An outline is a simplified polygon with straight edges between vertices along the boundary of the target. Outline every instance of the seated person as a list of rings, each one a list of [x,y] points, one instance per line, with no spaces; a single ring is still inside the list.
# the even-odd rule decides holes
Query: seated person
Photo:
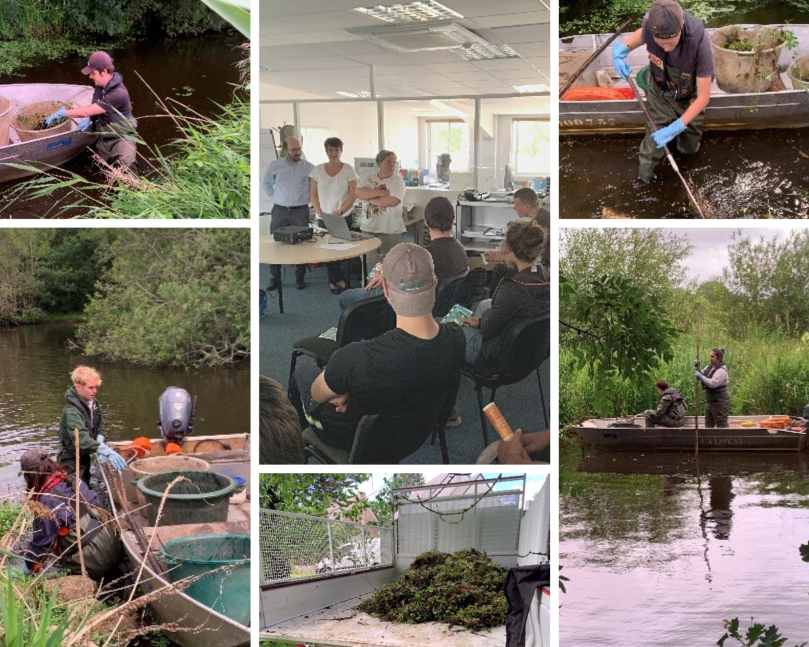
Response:
[[[81,527],[81,540],[85,570],[88,576],[95,580],[103,579],[119,562],[121,554],[121,542],[113,525],[101,522],[101,516],[96,509],[99,504],[98,496],[83,481],[68,473],[41,448],[34,448],[26,451],[22,456],[20,462],[30,501],[36,502],[40,506],[34,516],[32,540],[24,551],[25,563],[23,570],[26,574],[37,573],[49,557],[55,557],[61,566],[73,574],[81,574],[82,566],[77,545],[76,525]],[[80,496],[78,525],[76,515],[76,494]]]
[[[260,464],[305,464],[304,445],[301,428],[296,410],[291,404],[285,391],[279,383],[268,377],[260,376],[259,404],[260,426]]]
[[[655,426],[666,427],[681,427],[684,425],[685,411],[685,403],[681,395],[678,390],[671,387],[666,380],[661,379],[656,382],[656,386],[660,399],[657,410],[646,410],[643,415],[647,421],[647,426],[651,427]]]
[[[484,374],[493,375],[497,373],[497,361],[503,350],[502,345],[510,329],[520,321],[545,315],[550,309],[550,280],[547,271],[536,263],[545,244],[545,230],[533,220],[514,222],[508,229],[502,247],[502,256],[516,265],[517,271],[512,277],[504,278],[490,299],[483,300],[478,305],[473,316],[465,318],[463,330],[466,338],[466,364],[475,367]]]
[[[307,362],[298,363],[290,385],[290,398],[294,406],[325,443],[350,450],[359,420],[366,414],[397,415],[423,409],[426,402],[434,402],[436,397],[457,391],[464,359],[464,334],[456,324],[438,324],[432,317],[437,282],[430,253],[412,243],[401,243],[388,252],[383,262],[382,289],[396,316],[397,328],[373,339],[349,344],[333,353],[324,371]]]
[[[425,221],[428,227],[431,242],[427,249],[433,259],[435,273],[439,285],[468,273],[469,268],[467,255],[463,246],[453,235],[451,230],[454,222],[455,210],[451,202],[446,197],[435,197],[430,200],[425,208]],[[375,274],[364,288],[355,288],[344,291],[339,298],[341,311],[352,303],[382,294],[382,276],[381,272],[382,264],[378,263],[374,269]]]

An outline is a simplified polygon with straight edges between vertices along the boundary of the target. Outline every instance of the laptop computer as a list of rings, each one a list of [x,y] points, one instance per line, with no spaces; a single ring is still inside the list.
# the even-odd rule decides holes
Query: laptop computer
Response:
[[[332,237],[344,240],[354,241],[366,239],[374,237],[372,235],[350,231],[344,217],[322,212],[321,217],[329,233]]]

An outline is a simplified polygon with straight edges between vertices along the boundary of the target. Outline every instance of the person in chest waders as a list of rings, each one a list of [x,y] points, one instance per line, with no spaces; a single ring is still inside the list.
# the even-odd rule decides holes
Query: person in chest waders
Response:
[[[55,557],[60,565],[72,574],[81,574],[81,562],[77,540],[77,525],[81,531],[81,544],[86,574],[96,580],[102,579],[119,563],[121,556],[121,542],[114,525],[103,521],[106,514],[98,508],[98,496],[80,480],[69,475],[40,448],[28,449],[22,456],[20,462],[30,501],[38,504],[30,507],[34,511],[33,532],[31,542],[23,552],[24,562],[23,573],[28,575],[39,572],[50,557]],[[76,513],[77,496],[79,497],[78,522]]]
[[[715,68],[709,37],[702,23],[672,0],[656,0],[643,20],[642,27],[630,35],[625,43],[617,42],[613,45],[613,63],[618,74],[626,80],[632,71],[625,59],[630,51],[642,45],[646,45],[650,64],[637,73],[638,84],[646,91],[646,105],[658,130],[652,134],[650,127],[646,125],[646,135],[639,149],[639,179],[648,184],[655,178],[654,171],[665,155],[664,146],[676,138],[677,149],[683,154],[695,154],[700,148],[705,109],[710,99],[711,81]]]
[[[138,174],[135,142],[133,138],[136,134],[137,122],[133,115],[129,94],[121,74],[115,71],[112,58],[106,52],[98,51],[91,55],[82,71],[95,85],[92,103],[88,106],[70,109],[63,107],[45,120],[48,127],[53,120],[65,117],[72,118],[82,118],[78,126],[80,130],[86,131],[90,128],[99,135],[94,146],[96,152],[107,164],[127,166],[136,176]]]
[[[71,374],[72,386],[65,392],[65,403],[60,421],[59,438],[62,448],[58,456],[58,461],[65,472],[69,474],[77,473],[86,484],[90,484],[90,472],[91,456],[94,452],[102,463],[109,460],[113,468],[118,471],[126,470],[126,461],[104,442],[104,423],[100,408],[96,400],[96,395],[102,381],[99,373],[93,368],[86,366],[77,366]],[[81,465],[76,466],[76,435],[78,431],[79,461]]]

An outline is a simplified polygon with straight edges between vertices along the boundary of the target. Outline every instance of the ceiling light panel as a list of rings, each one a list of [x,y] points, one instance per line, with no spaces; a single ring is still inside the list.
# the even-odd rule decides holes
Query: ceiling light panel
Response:
[[[451,50],[468,61],[500,59],[515,58],[519,56],[515,50],[507,45],[482,45],[475,43],[471,43],[461,47]]]
[[[392,24],[410,24],[417,22],[463,18],[462,15],[442,5],[434,0],[429,0],[425,2],[414,2],[406,4],[396,4],[389,6],[378,5],[373,7],[358,7],[353,10]]]

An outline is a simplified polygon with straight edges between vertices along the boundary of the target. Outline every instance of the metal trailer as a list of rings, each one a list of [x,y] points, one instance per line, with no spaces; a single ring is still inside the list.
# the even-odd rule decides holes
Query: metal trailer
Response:
[[[507,484],[507,489],[492,489],[496,478],[395,490],[399,503],[394,527],[390,529],[267,510],[260,510],[260,640],[264,643],[290,643],[312,647],[437,647],[501,647],[506,643],[505,626],[486,632],[474,632],[440,623],[404,625],[378,620],[353,609],[360,601],[402,574],[419,554],[430,549],[451,552],[471,547],[481,551],[506,568],[548,562],[550,522],[549,477],[528,509],[524,511],[525,475],[498,479]],[[535,593],[527,625],[526,647],[550,647],[550,591],[544,589]]]

